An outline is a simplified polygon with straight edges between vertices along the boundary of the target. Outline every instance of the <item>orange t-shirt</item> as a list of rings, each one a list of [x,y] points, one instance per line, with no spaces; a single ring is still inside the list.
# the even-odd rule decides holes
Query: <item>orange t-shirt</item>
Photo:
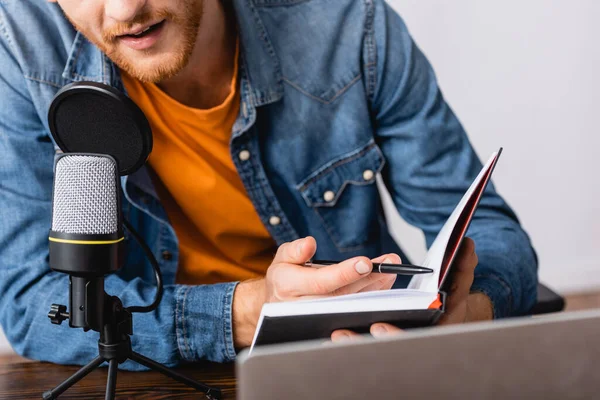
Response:
[[[247,194],[231,158],[229,144],[232,128],[239,112],[240,100],[237,81],[237,55],[230,94],[222,104],[210,109],[196,109],[183,105],[170,97],[154,84],[141,82],[122,72],[123,81],[130,97],[144,112],[150,123],[153,133],[153,150],[148,162],[156,175],[154,179],[158,194],[178,237],[179,245],[178,282],[188,284],[212,283],[247,279],[263,275],[271,262],[276,248],[276,244],[260,220]]]

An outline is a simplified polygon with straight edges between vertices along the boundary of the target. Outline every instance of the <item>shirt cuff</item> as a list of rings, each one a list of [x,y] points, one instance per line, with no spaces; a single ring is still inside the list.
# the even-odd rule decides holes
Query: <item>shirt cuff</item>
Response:
[[[501,278],[495,275],[487,274],[475,274],[474,280],[471,289],[471,293],[477,293],[477,292],[485,294],[491,301],[493,309],[493,319],[504,318],[510,316],[513,302],[511,289],[507,283]]]
[[[175,293],[176,303],[175,316],[177,345],[182,359],[188,361],[209,360],[215,362],[230,362],[235,360],[236,354],[233,341],[232,314],[233,295],[238,282],[230,282],[217,284],[193,286],[179,285]]]

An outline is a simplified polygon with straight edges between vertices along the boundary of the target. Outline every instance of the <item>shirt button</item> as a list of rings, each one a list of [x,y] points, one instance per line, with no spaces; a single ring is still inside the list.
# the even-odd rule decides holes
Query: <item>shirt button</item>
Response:
[[[247,161],[250,157],[250,152],[247,150],[241,150],[239,154],[239,159],[242,161]]]
[[[162,256],[163,260],[169,261],[172,260],[172,253],[166,250],[162,252]]]
[[[281,223],[281,219],[277,216],[271,216],[269,220],[270,225],[275,226],[279,225]]]
[[[372,170],[368,169],[363,172],[363,179],[366,181],[368,181],[372,179],[374,175],[374,172]]]
[[[335,197],[335,193],[332,191],[326,191],[323,196],[324,200],[327,202],[331,202]]]

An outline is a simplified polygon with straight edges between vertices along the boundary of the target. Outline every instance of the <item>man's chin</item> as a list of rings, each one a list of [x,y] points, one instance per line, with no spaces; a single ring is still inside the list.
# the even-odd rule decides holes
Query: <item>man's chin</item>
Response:
[[[187,57],[170,53],[164,54],[140,54],[135,57],[124,55],[111,55],[109,56],[121,70],[123,70],[132,77],[143,82],[147,82],[156,83],[172,77],[178,74],[184,67],[187,62]]]

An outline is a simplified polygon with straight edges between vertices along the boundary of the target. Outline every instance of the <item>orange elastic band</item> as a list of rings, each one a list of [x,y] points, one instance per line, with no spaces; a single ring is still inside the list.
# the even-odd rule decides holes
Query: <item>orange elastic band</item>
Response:
[[[440,296],[439,293],[437,299],[432,302],[429,306],[428,309],[439,309],[442,307],[442,303],[440,299]]]

